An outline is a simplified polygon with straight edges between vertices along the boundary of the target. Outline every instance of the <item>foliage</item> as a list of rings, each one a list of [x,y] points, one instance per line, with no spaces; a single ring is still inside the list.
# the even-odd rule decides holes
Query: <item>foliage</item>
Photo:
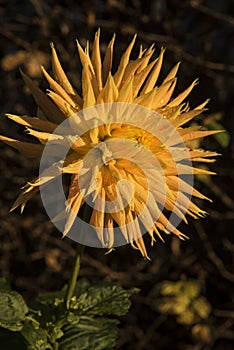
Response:
[[[211,306],[209,302],[205,297],[201,295],[201,288],[197,280],[181,280],[177,281],[165,281],[153,288],[151,295],[153,302],[153,308],[162,314],[169,316],[170,315],[176,317],[176,322],[190,328],[192,336],[196,338],[203,343],[210,343],[211,339],[211,332],[209,323],[211,311]]]
[[[15,349],[17,343],[17,349],[40,350],[46,350],[59,349],[63,350],[88,349],[105,350],[114,348],[118,332],[119,316],[124,316],[128,311],[131,304],[130,297],[139,291],[135,288],[125,290],[119,284],[110,282],[105,282],[94,285],[90,285],[86,279],[82,279],[77,282],[75,292],[68,309],[64,302],[66,286],[59,291],[39,294],[28,307],[20,294],[11,290],[5,281],[1,278],[0,283],[0,336],[1,344],[7,344],[7,350]],[[14,331],[14,337],[11,336]]]

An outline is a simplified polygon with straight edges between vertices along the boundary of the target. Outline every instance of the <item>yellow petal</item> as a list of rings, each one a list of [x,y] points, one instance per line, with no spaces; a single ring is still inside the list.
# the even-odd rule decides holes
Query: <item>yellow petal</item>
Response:
[[[63,70],[58,58],[55,48],[53,43],[51,43],[52,57],[52,65],[53,73],[57,81],[58,81],[68,94],[73,95],[73,97],[77,103],[78,105],[82,106],[82,101],[80,97],[74,89],[70,83],[64,71]]]
[[[197,111],[197,109],[200,110],[204,108],[205,108],[205,107],[210,100],[211,99],[208,99],[206,100],[200,105],[195,108]]]
[[[224,130],[204,130],[206,131],[200,130],[194,130],[194,128],[190,127],[191,128],[182,129],[178,129],[178,131],[182,137],[184,142],[185,142],[196,139],[201,138],[208,136],[213,135],[217,133],[224,132]]]
[[[99,42],[100,34],[100,30],[99,28],[97,32],[96,32],[94,41],[93,46],[91,61],[94,69],[95,75],[96,73],[97,83],[100,91],[102,88],[102,66],[101,59]]]
[[[83,104],[83,108],[87,108],[92,106],[95,105],[96,101],[96,99],[94,93],[94,92],[91,81],[91,74],[90,72],[87,64],[85,64],[82,71],[82,86]]]
[[[65,119],[63,114],[62,113],[50,100],[34,83],[22,70],[21,72],[22,76],[26,84],[29,88],[37,104],[41,109],[46,117],[51,121],[56,123],[59,124]]]
[[[38,118],[34,117],[22,116],[18,116],[10,114],[6,114],[7,117],[17,123],[26,126],[31,127],[35,129],[51,133],[53,133],[57,126],[57,125],[48,121],[42,120]]]
[[[155,96],[153,103],[153,109],[159,108],[160,107],[164,105],[164,99],[166,95],[172,86],[174,86],[176,78],[172,79],[173,80],[168,81],[159,87],[157,88]]]
[[[110,72],[108,78],[104,87],[100,93],[97,99],[97,104],[104,102],[105,103],[112,102],[116,102],[118,97],[118,90],[115,84],[115,82],[111,74]]]
[[[149,76],[146,81],[142,90],[142,93],[146,93],[152,90],[154,87],[157,81],[159,74],[161,70],[163,59],[163,57],[165,50],[164,48],[161,48],[161,51],[159,56]]]
[[[198,84],[198,79],[196,79],[189,87],[175,98],[167,105],[170,107],[176,106],[178,105],[187,97],[194,87],[194,86]]]
[[[148,61],[149,57],[148,56],[144,56],[144,57],[139,58],[135,60],[129,62],[126,67],[124,73],[120,86],[122,86],[128,82],[129,82],[132,77],[137,71],[140,66],[146,61]]]
[[[20,152],[27,157],[33,158],[36,157],[40,157],[42,154],[44,147],[43,145],[25,142],[21,142],[21,141],[10,138],[0,135],[0,140],[12,147],[16,149]]]
[[[120,89],[119,94],[117,101],[118,102],[122,102],[131,103],[133,99],[133,81],[134,77],[132,77],[129,82],[125,83]]]
[[[135,42],[136,38],[137,35],[135,34],[130,44],[122,56],[120,60],[120,63],[118,67],[117,71],[114,76],[114,80],[117,87],[117,88],[120,86],[123,76],[125,69],[129,61],[130,55]]]
[[[66,218],[66,222],[63,234],[64,238],[70,230],[74,222],[82,204],[83,204],[83,197],[79,190],[78,181],[78,176],[77,174],[72,177],[71,181],[71,185],[70,185],[68,197],[66,203],[66,214],[67,212]]]
[[[39,190],[39,188],[37,187],[33,187],[29,185],[27,185],[25,186],[26,190],[20,193],[20,194],[16,200],[13,204],[10,210],[10,212],[14,210],[18,207],[21,206],[21,215],[23,211],[26,204]]]
[[[158,88],[155,88],[149,92],[145,94],[141,94],[139,97],[135,98],[133,102],[136,104],[137,104],[150,108],[154,108],[155,103],[154,102],[156,93]]]
[[[109,44],[106,50],[103,62],[102,71],[102,79],[103,85],[105,84],[109,74],[110,73],[112,68],[113,54],[113,47],[115,39],[115,34],[114,34],[112,39]]]
[[[41,68],[44,75],[50,85],[51,89],[52,89],[66,101],[73,107],[77,109],[81,109],[82,105],[78,106],[74,101],[67,93],[62,87],[62,86],[55,81],[47,72],[43,66]]]
[[[79,42],[80,41],[76,40],[78,51],[80,57],[80,61],[81,61],[83,67],[84,67],[86,63],[87,64],[91,71],[93,75],[95,74],[93,66],[88,54],[84,52],[84,51],[79,43]]]
[[[137,239],[136,238],[135,242],[143,257],[148,260],[151,261],[151,260],[148,255],[147,252],[144,242],[143,237],[141,237]]]
[[[137,73],[139,73],[146,68],[155,50],[154,49],[155,44],[152,44],[144,53],[144,59],[137,70]]]
[[[114,224],[113,219],[109,213],[106,213],[104,219],[104,225],[106,229],[107,233],[107,234],[104,239],[107,243],[107,245],[109,249],[113,247],[114,243]]]
[[[134,97],[136,97],[141,87],[144,83],[146,79],[146,78],[150,72],[157,61],[158,60],[154,60],[145,68],[139,73],[135,75],[133,85],[134,93]]]
[[[180,67],[180,62],[178,62],[171,70],[166,77],[163,82],[164,83],[165,83],[170,80],[176,77],[176,75],[178,71],[179,65]]]
[[[64,115],[64,117],[68,117],[78,112],[78,109],[73,108],[69,103],[64,100],[61,96],[52,91],[48,91],[48,95],[63,113]]]
[[[194,109],[196,110],[193,110],[183,113],[179,115],[178,115],[176,119],[172,121],[171,119],[171,121],[175,127],[178,127],[183,125],[188,122],[194,118],[198,115],[204,112],[207,109],[201,109],[203,110],[198,109]]]

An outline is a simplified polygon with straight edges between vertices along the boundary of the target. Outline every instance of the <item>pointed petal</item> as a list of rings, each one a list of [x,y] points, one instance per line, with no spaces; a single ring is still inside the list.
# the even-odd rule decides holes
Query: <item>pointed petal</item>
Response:
[[[82,105],[77,105],[74,101],[60,85],[49,75],[43,66],[41,68],[44,75],[50,85],[50,88],[59,95],[66,101],[74,108],[78,110],[79,109],[81,109]]]
[[[174,120],[171,120],[171,121],[175,127],[178,127],[183,125],[188,122],[194,118],[198,115],[204,112],[207,109],[201,109],[203,110],[197,109],[195,109],[181,114],[177,116],[178,117]]]
[[[152,90],[154,87],[156,83],[162,66],[163,58],[163,57],[165,50],[164,48],[161,48],[161,51],[159,57],[158,57],[156,62],[149,76],[146,81],[144,86],[142,90],[142,93],[146,93]]]
[[[133,81],[134,77],[132,77],[129,82],[128,82],[121,87],[119,91],[119,95],[117,101],[118,102],[122,102],[131,103],[133,99]]]
[[[178,105],[187,97],[194,87],[195,86],[198,84],[198,79],[196,79],[189,87],[175,98],[167,105],[170,107],[176,106]]]
[[[144,59],[137,70],[137,73],[139,73],[146,68],[155,50],[154,48],[155,44],[152,44],[144,53]]]
[[[143,237],[141,237],[137,239],[136,238],[135,242],[143,257],[148,260],[151,261],[151,260],[148,255],[147,252],[144,242]]]
[[[170,80],[174,78],[175,78],[179,68],[180,64],[180,62],[178,62],[171,70],[166,77],[163,82],[164,83],[165,83]]]
[[[83,108],[87,108],[95,105],[96,101],[96,99],[94,93],[94,92],[91,81],[91,74],[90,72],[87,64],[85,64],[82,71],[82,86],[83,104]]]
[[[64,115],[64,117],[69,117],[74,114],[78,112],[78,109],[73,108],[69,103],[64,100],[61,96],[56,93],[52,91],[48,91],[48,95],[58,107],[60,110]]]
[[[24,155],[24,156],[32,158],[36,157],[40,157],[42,154],[44,147],[43,145],[32,143],[24,142],[3,136],[0,135],[0,141],[2,141],[12,147],[16,149]]]
[[[115,84],[115,82],[110,72],[108,78],[104,87],[100,93],[97,99],[97,104],[104,102],[105,103],[112,102],[116,102],[118,97],[118,90]]]
[[[95,74],[96,74],[97,82],[100,91],[102,88],[102,67],[100,51],[99,39],[100,37],[100,28],[99,28],[95,35],[95,39],[94,40],[92,54],[91,61],[94,68]]]
[[[16,200],[13,204],[10,210],[10,212],[11,212],[17,208],[17,207],[21,206],[21,215],[23,211],[26,204],[39,190],[39,188],[38,187],[34,187],[27,185],[25,186],[26,190],[22,191]]]
[[[184,142],[185,142],[196,139],[201,138],[208,136],[213,135],[217,133],[224,132],[224,130],[194,130],[191,126],[190,128],[182,129],[178,129],[178,131],[182,137]]]
[[[59,61],[53,42],[49,45],[51,46],[52,54],[52,67],[53,73],[56,79],[59,83],[65,90],[68,94],[73,95],[73,97],[77,103],[78,105],[82,105],[82,101],[81,98],[74,89],[70,83]]]
[[[66,222],[63,234],[64,238],[70,230],[74,222],[82,204],[83,204],[83,197],[81,193],[80,192],[78,184],[78,176],[77,174],[73,176],[72,175],[71,184],[69,190],[69,192],[66,203],[66,214],[67,212],[66,218]]]
[[[65,118],[61,111],[54,105],[51,101],[34,83],[21,69],[21,73],[24,80],[26,84],[29,88],[38,106],[40,107],[44,114],[49,120],[58,124],[60,124]]]
[[[114,34],[112,39],[109,44],[106,50],[103,62],[102,71],[102,79],[103,85],[105,84],[109,74],[110,73],[112,68],[113,54],[113,47],[115,39],[115,34]]]
[[[138,94],[148,75],[152,69],[155,64],[157,60],[154,60],[145,68],[139,73],[136,76],[135,74],[133,85],[134,96],[135,98]]]
[[[137,71],[144,63],[146,60],[148,63],[149,58],[148,56],[144,56],[144,57],[139,58],[135,60],[131,61],[127,64],[126,69],[125,69],[121,84],[120,86],[122,86],[128,82],[129,82],[132,77]],[[138,73],[139,75],[139,72]]]
[[[80,61],[81,61],[83,67],[84,67],[86,63],[90,69],[93,75],[94,74],[95,74],[93,66],[91,61],[89,55],[85,52],[84,51],[79,43],[79,42],[80,41],[76,40],[78,51],[80,57]]]
[[[26,126],[31,127],[35,129],[51,133],[53,133],[57,126],[57,125],[48,121],[39,119],[39,118],[34,117],[22,116],[18,116],[10,114],[6,114],[7,117],[17,123]]]
[[[172,79],[173,80],[168,81],[162,85],[160,87],[156,88],[156,92],[155,97],[153,103],[153,109],[159,108],[160,107],[164,105],[164,99],[166,95],[172,86],[174,86],[176,78]]]
[[[136,38],[137,35],[135,34],[130,44],[122,56],[120,60],[120,63],[117,71],[114,76],[114,80],[117,87],[117,88],[120,86],[123,76],[125,69],[129,61],[130,55],[135,42]]]
[[[194,109],[198,110],[196,109],[201,110],[204,108],[205,108],[205,107],[210,100],[211,99],[208,99],[206,100],[201,104]]]

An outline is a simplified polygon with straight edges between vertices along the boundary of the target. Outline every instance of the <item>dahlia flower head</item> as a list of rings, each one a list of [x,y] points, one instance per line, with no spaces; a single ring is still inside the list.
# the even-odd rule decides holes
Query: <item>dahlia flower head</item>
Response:
[[[172,97],[176,85],[179,62],[158,85],[158,78],[162,67],[164,51],[162,47],[158,57],[153,59],[154,45],[144,50],[140,45],[138,57],[129,59],[136,40],[135,35],[120,60],[117,70],[113,72],[112,63],[114,56],[115,34],[103,54],[100,49],[100,30],[97,30],[90,50],[88,41],[84,49],[77,40],[77,46],[82,68],[81,93],[73,86],[62,68],[53,43],[51,43],[52,57],[52,76],[42,66],[42,71],[50,87],[46,94],[22,71],[23,77],[33,96],[38,107],[38,117],[7,115],[11,120],[26,127],[27,132],[39,141],[31,143],[0,136],[0,140],[15,148],[28,157],[37,157],[41,158],[39,177],[27,183],[13,205],[12,210],[20,206],[22,211],[28,201],[40,190],[44,206],[51,220],[63,234],[83,244],[104,247],[110,250],[117,246],[129,243],[145,257],[149,259],[144,241],[145,233],[150,234],[152,246],[158,236],[162,240],[162,233],[173,233],[181,239],[188,238],[177,228],[181,220],[187,223],[186,215],[196,218],[205,216],[206,212],[202,210],[192,201],[192,197],[209,199],[193,187],[193,175],[214,173],[193,165],[202,162],[212,162],[217,153],[194,148],[192,141],[218,132],[203,130],[198,126],[188,126],[188,122],[204,111],[208,100],[191,110],[186,99],[196,84],[196,80],[176,97]],[[63,189],[63,178],[65,173],[69,175],[69,187],[65,196]]]

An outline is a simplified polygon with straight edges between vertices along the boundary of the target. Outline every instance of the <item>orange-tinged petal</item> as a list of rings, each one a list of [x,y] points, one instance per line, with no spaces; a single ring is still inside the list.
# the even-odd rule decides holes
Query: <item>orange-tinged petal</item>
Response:
[[[111,71],[112,67],[113,55],[113,49],[115,38],[115,34],[114,34],[112,39],[109,44],[106,50],[103,62],[102,69],[102,79],[103,85],[105,84],[108,76]]]
[[[51,43],[52,59],[52,67],[53,73],[56,79],[59,83],[65,90],[68,94],[72,95],[72,97],[76,103],[80,106],[82,106],[82,99],[74,89],[70,83],[59,61],[55,48],[53,43]]]
[[[93,66],[94,70],[97,80],[97,83],[100,91],[102,88],[102,67],[100,51],[99,38],[100,40],[100,30],[99,28],[97,32],[96,32],[94,41],[93,46],[91,61]]]
[[[166,49],[162,48],[159,56],[157,59],[155,64],[153,68],[146,81],[142,90],[142,93],[146,93],[150,91],[154,88],[156,83],[162,66],[163,58],[163,57],[165,50]]]
[[[63,114],[62,113],[50,100],[34,83],[22,70],[20,71],[24,80],[26,84],[29,88],[31,93],[37,104],[40,107],[47,119],[58,124],[59,124],[65,119]]]
[[[115,72],[114,79],[115,83],[118,89],[119,85],[120,86],[124,73],[126,67],[129,61],[130,55],[135,42],[136,38],[137,35],[135,34],[131,42],[126,50],[122,56],[120,60],[120,63],[116,73]]]
[[[33,158],[35,157],[36,158],[41,156],[44,148],[44,146],[39,144],[24,142],[10,138],[0,135],[0,140],[12,147],[16,149],[20,152],[27,157]]]
[[[97,104],[101,103],[116,102],[118,98],[118,90],[115,84],[115,82],[110,72],[104,87],[100,93],[97,99]]]
[[[198,79],[196,79],[189,87],[175,98],[167,105],[170,107],[172,107],[180,104],[190,93],[194,87],[194,86],[198,84]]]
[[[51,89],[53,90],[59,95],[66,101],[74,108],[78,110],[79,108],[80,110],[81,106],[78,106],[74,101],[61,86],[61,85],[54,80],[47,72],[43,66],[41,68],[44,75],[50,85]]]
[[[52,123],[48,121],[39,119],[39,118],[34,117],[22,116],[18,116],[10,114],[6,114],[7,117],[15,122],[19,124],[33,128],[37,130],[45,131],[46,132],[53,133],[57,126],[57,124]]]

